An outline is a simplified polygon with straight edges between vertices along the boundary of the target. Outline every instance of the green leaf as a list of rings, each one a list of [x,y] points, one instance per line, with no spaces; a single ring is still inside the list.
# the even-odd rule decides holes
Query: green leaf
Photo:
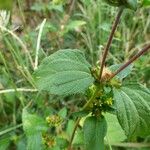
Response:
[[[33,4],[31,8],[31,10],[39,12],[41,11],[45,11],[46,7],[45,4],[36,2],[36,3]]]
[[[66,139],[57,137],[56,140],[57,146],[61,147],[59,148],[61,149],[65,149],[68,145],[69,143]]]
[[[62,13],[64,12],[63,5],[61,4],[57,5],[53,3],[54,4],[47,5],[47,9],[50,11],[54,10]]]
[[[130,65],[127,67],[122,71],[115,76],[116,78],[121,80],[128,76],[131,72],[133,67],[132,63],[131,65]],[[115,64],[117,65],[113,65],[109,67],[109,70],[112,72],[114,72],[118,70],[123,64]]]
[[[58,115],[64,119],[66,118],[67,114],[67,108],[65,107],[61,109],[58,113]]]
[[[84,133],[84,141],[86,150],[104,150],[104,138],[106,134],[107,130],[107,124],[105,118],[93,116],[86,118],[85,122],[84,123],[83,129]]]
[[[20,150],[26,150],[26,142],[24,137],[21,138],[21,139],[17,141],[17,148],[15,149]]]
[[[106,113],[105,116],[108,126],[107,135],[108,140],[109,138],[108,142],[110,142],[107,144],[112,144],[124,141],[127,137],[126,137],[124,132],[120,125],[116,116],[116,115],[108,113]]]
[[[117,113],[117,117],[118,119],[120,124],[128,137],[128,138],[132,138],[136,136],[144,137],[148,135],[150,135],[150,129],[149,131],[150,123],[150,91],[141,85],[139,84],[128,84],[130,85],[126,85],[119,89],[115,89],[114,87],[114,99],[116,107]]]
[[[68,122],[66,132],[68,139],[70,139],[72,135],[73,129],[74,131],[75,121],[70,119]]]
[[[127,0],[127,7],[131,9],[136,10],[138,6],[137,0]]]
[[[6,137],[2,136],[0,139],[0,150],[4,150],[8,149],[10,142],[10,137]]]
[[[11,0],[0,0],[0,10],[8,10],[12,8],[13,1]]]
[[[92,84],[94,80],[92,76],[91,75],[90,69],[90,65],[86,60],[84,55],[81,51],[77,50],[65,49],[67,50],[60,50],[55,53],[44,59],[39,67],[35,72],[34,74],[36,78],[36,82],[39,89],[40,90],[45,90],[51,93],[51,94],[62,95],[67,95],[79,93],[84,93],[88,87]]]
[[[84,136],[83,131],[77,131],[75,134],[75,136],[73,140],[73,145],[76,146],[80,146],[84,144]]]
[[[38,149],[39,150],[43,150],[42,143],[42,138],[40,137],[42,137],[41,133],[37,133],[32,135],[31,135],[27,137],[27,148],[25,149],[30,150],[37,150]]]
[[[143,6],[150,6],[150,0],[143,0],[142,3]]]
[[[27,150],[42,150],[42,131],[46,131],[47,129],[47,127],[43,119],[37,116],[38,115],[29,114],[25,108],[23,111],[22,118],[23,124],[23,128],[27,137]]]
[[[49,149],[46,150],[62,150],[58,147],[60,146],[55,146]]]
[[[73,30],[80,27],[81,26],[85,25],[87,23],[85,21],[79,20],[72,20],[74,21],[70,21],[70,22],[66,27],[67,32],[68,31]]]

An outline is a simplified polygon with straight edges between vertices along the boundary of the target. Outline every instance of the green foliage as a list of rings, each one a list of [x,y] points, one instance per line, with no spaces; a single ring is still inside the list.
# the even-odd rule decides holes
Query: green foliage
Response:
[[[107,133],[108,142],[110,142],[107,144],[111,144],[120,142],[125,141],[127,137],[126,137],[124,132],[120,125],[116,116],[116,115],[108,113],[106,113],[105,116],[107,123],[108,126]]]
[[[59,4],[63,4],[67,1],[65,0],[52,0],[53,3],[57,5]]]
[[[36,115],[28,113],[26,109],[24,109],[22,115],[23,128],[27,137],[27,150],[42,150],[42,132],[47,130],[47,127],[43,119],[39,117]]]
[[[150,94],[149,90],[145,88],[138,84],[130,85],[131,84],[124,86],[119,89],[114,89],[114,98],[116,109],[116,111],[119,122],[121,125],[127,136],[132,139],[133,138],[136,136],[144,137],[150,134],[149,130],[150,122],[150,114],[147,112],[150,112]]]
[[[84,142],[86,150],[92,150],[90,149],[96,150],[100,150],[98,149],[104,150],[104,138],[106,134],[107,130],[107,124],[105,118],[100,116],[99,117],[93,116],[89,117],[88,116],[84,122],[83,130],[84,132]]]
[[[137,0],[127,0],[127,5],[126,6],[131,9],[136,10],[137,10],[138,5]]]
[[[150,0],[143,0],[142,3],[143,6],[150,6]]]
[[[84,136],[83,131],[77,131],[74,138],[73,143],[74,146],[77,146],[84,145]]]
[[[90,64],[86,61],[85,57],[81,51],[77,50],[65,49],[67,50],[60,50],[55,53],[44,59],[39,67],[35,72],[37,87],[38,85],[39,90],[45,90],[51,93],[52,94],[63,95],[67,95],[79,93],[84,93],[87,88],[92,84],[94,79],[91,75],[90,70]]]
[[[0,0],[0,11],[1,9],[4,10],[6,9],[9,10],[12,8],[13,0]]]
[[[107,3],[113,6],[118,6],[118,7],[122,6],[126,8],[129,8],[135,10],[137,9],[137,0],[105,0]]]
[[[80,27],[86,24],[86,22],[82,20],[72,20],[67,24],[69,25],[66,25],[64,33],[65,32],[66,34],[66,32],[78,29]]]
[[[65,107],[61,109],[58,113],[58,115],[64,119],[66,118],[67,114],[67,109]]]
[[[47,10],[50,11],[54,10],[62,13],[63,12],[63,8],[61,4],[59,5],[54,4],[56,3],[49,3],[49,5],[45,4],[46,3],[42,3],[38,4],[40,3],[36,3],[30,8],[34,11],[41,12],[41,11],[46,12]]]
[[[0,139],[0,150],[4,150],[8,148],[9,144],[10,141],[8,137],[6,138],[7,137],[2,137],[4,138]]]
[[[65,149],[68,145],[68,141],[65,139],[61,138],[57,138],[56,141],[57,145],[61,148],[59,149]]]
[[[99,61],[99,54],[102,54],[112,26],[117,9],[114,7],[110,8],[103,0],[47,0],[41,1],[29,0],[25,1],[21,0],[17,0],[14,4],[13,10],[6,28],[13,32],[13,36],[1,30],[0,43],[0,127],[0,150],[12,149],[23,150],[64,150],[69,149],[74,131],[76,129],[71,148],[72,150],[105,149],[120,149],[117,145],[123,145],[125,150],[128,150],[126,141],[131,142],[135,142],[134,145],[142,146],[148,142],[150,121],[149,108],[150,104],[149,99],[150,92],[145,88],[140,85],[134,84],[127,85],[126,83],[135,80],[145,85],[149,86],[149,53],[140,58],[134,65],[134,70],[131,65],[126,68],[110,81],[103,80],[99,83],[99,74],[100,70]],[[106,63],[106,80],[122,65],[121,62],[128,60],[138,51],[139,46],[143,46],[149,42],[149,0],[141,0],[138,4],[145,6],[141,9],[140,6],[136,12],[125,9],[118,28],[115,33]],[[137,4],[137,0],[104,0],[115,6],[128,8],[136,10]],[[36,87],[32,74],[34,69],[35,50],[40,45],[38,57],[39,67],[35,72],[34,75],[37,86],[39,90],[35,89]],[[12,0],[0,0],[0,9],[11,9]],[[43,29],[41,38],[37,40],[39,30],[39,26],[42,18],[47,19]],[[8,18],[10,14],[5,11],[0,11],[0,24]],[[86,61],[83,53],[73,48],[83,49],[90,64]],[[81,119],[78,126],[76,120]],[[107,126],[107,136],[104,138]],[[41,117],[34,113],[28,112],[37,112]],[[16,34],[19,40],[14,39]],[[23,24],[23,30],[19,29]],[[85,93],[81,95],[75,93]],[[142,150],[146,148],[136,148]],[[36,31],[33,27],[37,26]],[[94,80],[93,76],[98,78]],[[96,69],[95,74],[92,72]],[[58,49],[63,49],[57,52]],[[43,62],[43,57],[46,57]]]

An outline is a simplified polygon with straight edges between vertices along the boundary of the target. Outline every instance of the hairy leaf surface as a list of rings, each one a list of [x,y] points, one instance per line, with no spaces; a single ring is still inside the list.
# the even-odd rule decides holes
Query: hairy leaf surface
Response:
[[[104,138],[106,134],[107,130],[107,124],[105,118],[92,116],[93,117],[90,117],[86,118],[85,122],[84,123],[83,129],[84,133],[84,141],[86,150],[104,150]]]
[[[120,124],[124,130],[126,134],[129,138],[136,136],[144,137],[150,134],[150,129],[149,131],[150,123],[150,91],[141,85],[137,84],[130,84],[125,86],[124,86],[120,89],[114,89],[114,99],[116,107],[117,112],[117,116]]]
[[[44,90],[48,91],[52,94],[61,95],[67,95],[79,93],[84,93],[87,88],[92,84],[94,80],[92,76],[91,75],[90,69],[90,65],[86,60],[84,55],[81,51],[77,50],[65,49],[67,50],[60,50],[46,58],[43,61],[39,67],[35,72],[36,80],[37,85],[40,90]]]

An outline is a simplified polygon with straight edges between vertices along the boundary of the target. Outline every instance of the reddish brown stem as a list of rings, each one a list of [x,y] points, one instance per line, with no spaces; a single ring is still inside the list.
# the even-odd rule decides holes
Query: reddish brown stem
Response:
[[[134,56],[127,62],[123,65],[114,73],[112,75],[110,78],[111,79],[115,76],[122,71],[127,67],[133,62],[137,59],[142,55],[147,52],[150,48],[150,44],[149,44],[146,46]]]
[[[68,150],[72,150],[72,144],[75,134],[77,128],[81,119],[82,118],[78,118],[75,124],[72,135],[71,134],[71,139],[69,145]]]
[[[104,65],[105,65],[106,57],[108,53],[108,51],[111,45],[113,38],[115,32],[118,25],[120,21],[121,16],[124,8],[122,7],[120,7],[118,13],[114,22],[112,28],[109,38],[107,42],[107,45],[106,45],[102,59],[101,65],[100,69],[101,67],[100,72],[99,79],[100,81],[102,76]]]

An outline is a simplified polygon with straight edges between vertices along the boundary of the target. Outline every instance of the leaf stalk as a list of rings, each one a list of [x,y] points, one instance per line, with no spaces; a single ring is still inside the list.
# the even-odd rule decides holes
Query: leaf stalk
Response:
[[[118,74],[126,68],[137,59],[142,55],[146,53],[150,48],[150,44],[149,44],[146,46],[140,51],[135,55],[128,61],[123,65],[114,73],[113,72],[112,76],[110,76],[109,80],[116,76]]]
[[[120,7],[118,13],[114,22],[112,28],[110,35],[105,48],[104,50],[104,54],[103,54],[100,70],[99,79],[101,82],[101,79],[103,71],[105,65],[106,57],[107,57],[108,51],[111,45],[114,35],[115,32],[120,21],[120,19],[124,9],[124,7]]]
[[[72,144],[75,134],[76,131],[78,126],[81,119],[82,118],[78,118],[75,123],[75,124],[71,137],[70,142],[68,148],[68,150],[72,150]],[[98,91],[96,90],[93,94],[92,96],[83,107],[82,110],[84,110],[92,103],[96,96]]]

